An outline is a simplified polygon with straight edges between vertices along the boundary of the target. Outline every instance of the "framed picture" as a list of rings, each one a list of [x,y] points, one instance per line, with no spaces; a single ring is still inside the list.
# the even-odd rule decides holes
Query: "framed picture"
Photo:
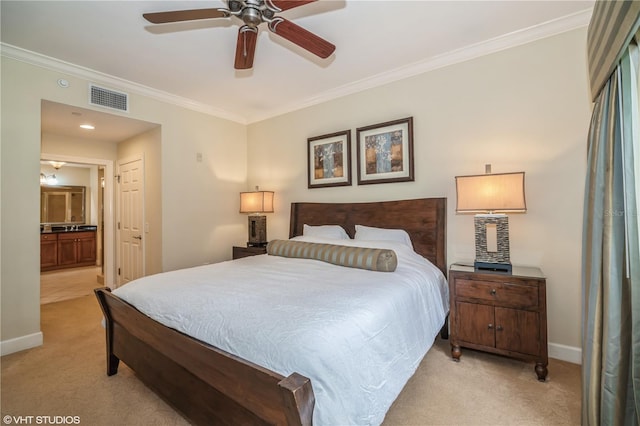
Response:
[[[351,130],[346,130],[340,132],[314,137],[308,139],[308,188],[315,188],[341,186],[351,186]]]
[[[414,181],[413,138],[413,117],[357,128],[357,157],[358,185],[410,181]]]

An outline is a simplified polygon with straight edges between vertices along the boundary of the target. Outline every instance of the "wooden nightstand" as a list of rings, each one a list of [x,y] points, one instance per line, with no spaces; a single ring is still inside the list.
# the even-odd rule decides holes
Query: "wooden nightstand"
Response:
[[[539,381],[545,381],[548,371],[547,325],[546,310],[546,280],[540,269],[533,267],[514,267],[511,273],[477,270],[472,266],[452,264],[449,271],[450,305],[450,341],[453,360],[459,361],[461,354],[461,346],[498,354],[536,363],[535,369]]]
[[[237,259],[257,255],[266,254],[267,250],[266,246],[262,247],[257,247],[249,246],[245,247],[233,246],[232,259]]]

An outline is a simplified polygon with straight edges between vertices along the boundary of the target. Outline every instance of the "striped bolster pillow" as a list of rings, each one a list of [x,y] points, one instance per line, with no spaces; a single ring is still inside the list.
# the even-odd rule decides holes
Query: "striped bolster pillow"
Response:
[[[392,272],[396,269],[397,263],[397,256],[393,250],[372,248],[343,246],[338,245],[286,240],[272,240],[267,247],[267,254],[285,257],[312,259],[323,261],[336,265],[382,272]]]

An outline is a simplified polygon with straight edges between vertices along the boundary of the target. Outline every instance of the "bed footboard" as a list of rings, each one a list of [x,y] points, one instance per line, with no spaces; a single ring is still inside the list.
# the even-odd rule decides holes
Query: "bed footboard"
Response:
[[[285,377],[165,326],[151,319],[111,293],[108,288],[94,290],[105,317],[107,375],[116,375],[120,359],[132,368],[147,385],[196,424],[244,424],[311,425],[315,400],[310,380],[296,373]]]

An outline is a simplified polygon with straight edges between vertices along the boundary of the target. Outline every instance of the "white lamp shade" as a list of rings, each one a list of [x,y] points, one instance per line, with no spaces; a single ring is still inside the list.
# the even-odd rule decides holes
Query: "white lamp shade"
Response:
[[[270,213],[274,212],[273,203],[274,192],[270,191],[254,191],[252,192],[244,192],[240,193],[240,213]]]
[[[456,212],[461,213],[516,212],[526,212],[524,181],[524,172],[492,174],[465,176],[456,176],[457,203]]]

